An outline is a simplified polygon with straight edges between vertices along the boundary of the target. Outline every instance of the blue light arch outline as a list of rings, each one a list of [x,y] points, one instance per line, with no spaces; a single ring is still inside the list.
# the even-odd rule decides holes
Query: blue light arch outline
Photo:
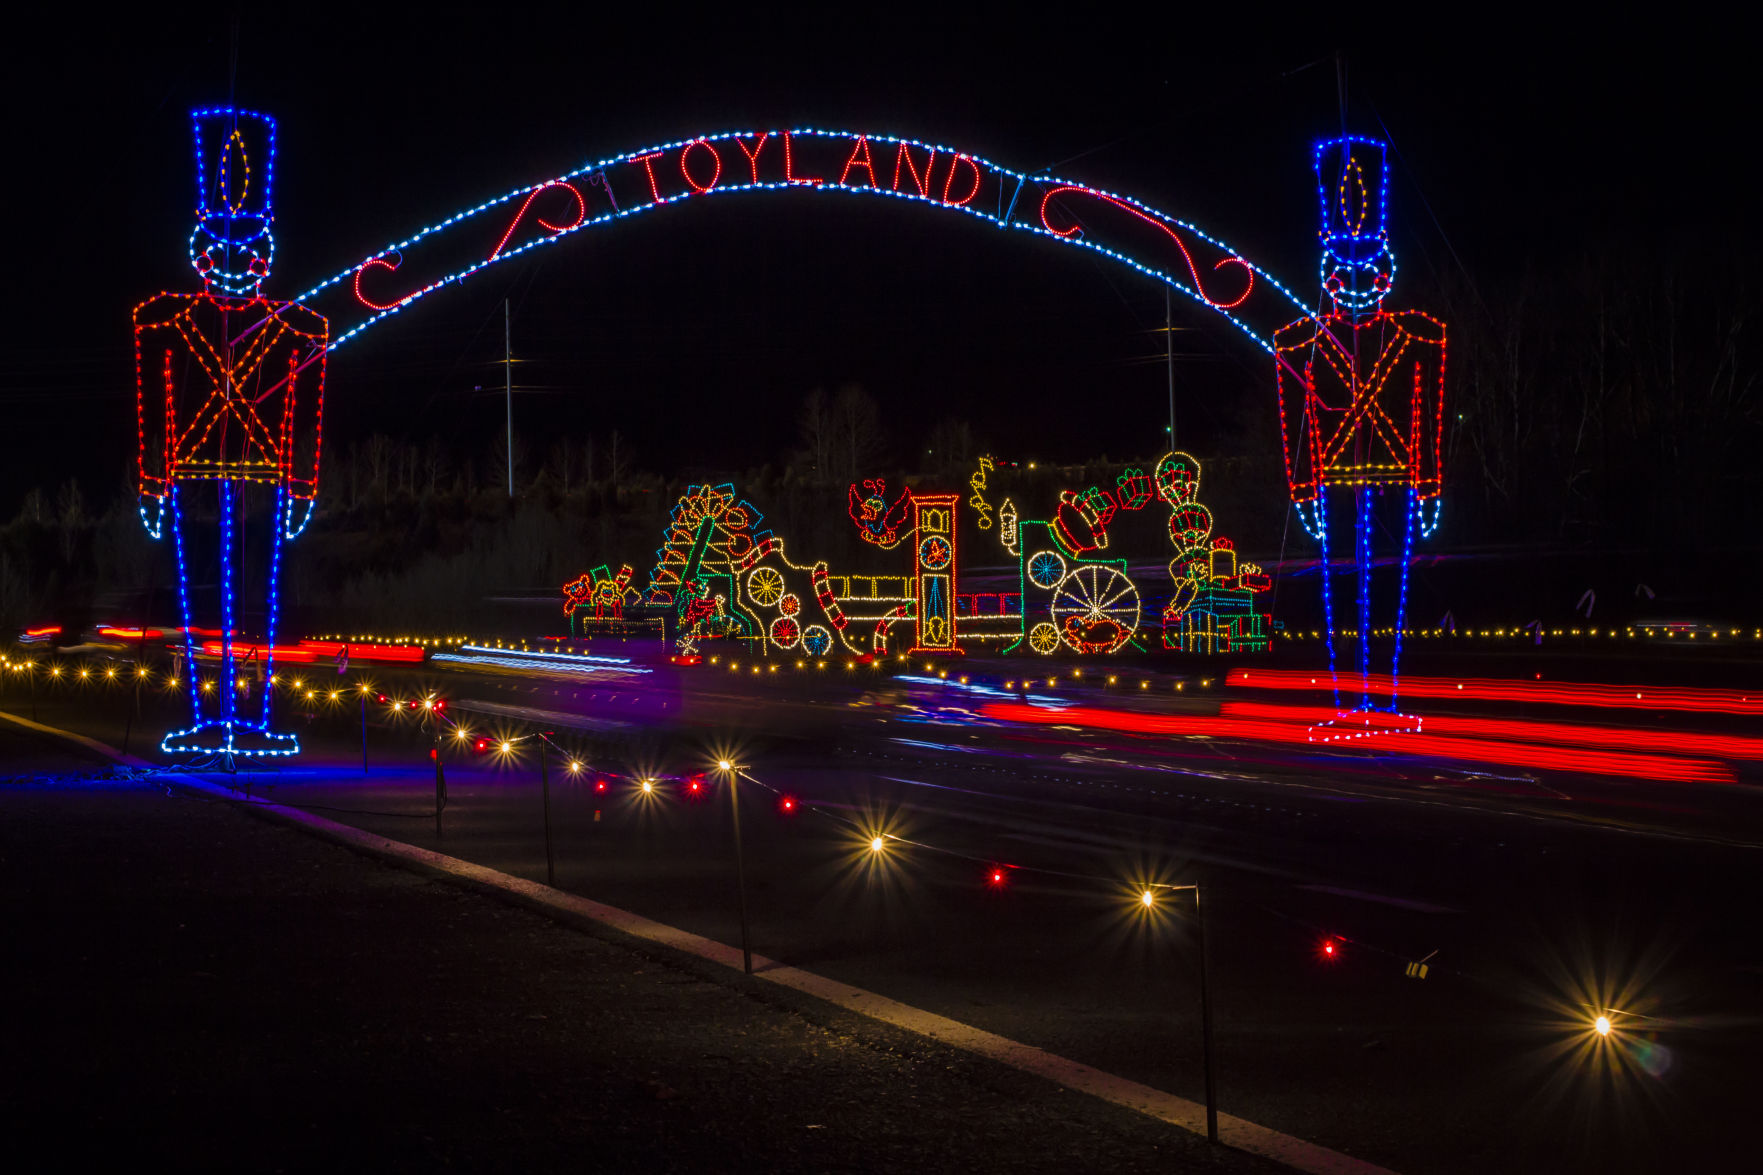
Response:
[[[892,197],[974,216],[1000,229],[1022,230],[1061,244],[1089,249],[1170,287],[1224,318],[1269,355],[1280,358],[1271,340],[1235,314],[1171,274],[1076,232],[1063,236],[1034,221],[1015,219],[1017,203],[1025,184],[1074,188],[1124,205],[1170,227],[1179,229],[1242,263],[1258,282],[1265,282],[1289,302],[1293,310],[1286,322],[1315,317],[1315,312],[1287,286],[1220,239],[1185,221],[1128,196],[1043,173],[1026,173],[1000,165],[985,157],[916,138],[809,127],[764,131],[725,131],[650,145],[582,165],[561,175],[521,186],[458,211],[372,253],[300,294],[295,300],[303,304],[335,286],[352,280],[365,266],[405,250],[479,214],[529,196],[550,185],[604,176],[608,169],[641,161],[643,156],[680,150],[698,142],[718,143],[767,135],[846,140],[927,149],[961,158],[1016,181],[1008,207],[998,213],[913,192],[822,179],[815,183],[765,180],[718,184],[709,190],[648,197],[631,207],[584,217],[580,223],[505,250],[428,283],[385,308],[372,309],[368,317],[331,339],[328,352],[426,297],[498,264],[593,228],[700,197],[773,190],[809,190]]]

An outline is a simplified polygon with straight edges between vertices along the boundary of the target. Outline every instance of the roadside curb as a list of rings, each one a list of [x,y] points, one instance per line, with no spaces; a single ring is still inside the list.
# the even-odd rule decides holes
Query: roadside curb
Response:
[[[258,799],[242,800],[234,790],[190,775],[167,773],[162,779],[187,790],[231,801],[263,817],[417,873],[529,909],[576,930],[606,930],[712,964],[738,982],[762,982],[978,1056],[1204,1136],[1207,1116],[1200,1104],[847,984],[754,954],[751,981],[744,976],[741,949],[613,907],[463,860],[358,829],[297,808]],[[1312,1175],[1394,1175],[1388,1169],[1221,1112],[1217,1118],[1221,1143]],[[152,767],[150,763],[90,738],[0,711],[0,718],[33,731],[70,740],[128,767]]]

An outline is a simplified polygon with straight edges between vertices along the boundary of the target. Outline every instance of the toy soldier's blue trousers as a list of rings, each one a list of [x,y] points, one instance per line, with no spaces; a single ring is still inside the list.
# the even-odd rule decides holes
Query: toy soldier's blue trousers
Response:
[[[295,754],[299,750],[295,735],[271,730],[279,572],[287,501],[285,490],[225,480],[189,480],[174,485],[169,501],[183,626],[185,681],[194,714],[190,727],[168,733],[160,745],[165,752],[255,756]],[[246,507],[273,494],[273,509],[252,515]],[[249,623],[252,636],[241,635],[241,620]],[[211,652],[198,661],[206,643]],[[203,639],[212,630],[219,640]]]

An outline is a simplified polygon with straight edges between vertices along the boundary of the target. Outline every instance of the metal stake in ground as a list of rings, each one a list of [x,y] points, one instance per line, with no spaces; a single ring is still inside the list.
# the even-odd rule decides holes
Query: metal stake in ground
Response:
[[[543,804],[543,829],[547,876],[547,885],[555,886],[553,845],[551,826],[551,811],[548,772],[548,749],[550,742],[548,734],[541,732],[539,749]]]
[[[1209,987],[1209,978],[1205,947],[1204,909],[1200,885],[1172,885],[1154,883],[1143,888],[1139,896],[1140,912],[1148,915],[1156,905],[1156,889],[1176,892],[1192,890],[1195,904],[1199,975],[1200,984],[1204,1086],[1208,1140],[1215,1143],[1218,1139],[1213,1052],[1213,1029]]]
[[[1194,888],[1197,931],[1202,1023],[1204,1083],[1208,1139],[1214,1143],[1218,1142],[1212,1019],[1206,949],[1205,918],[1201,887],[1197,883]]]
[[[435,768],[435,815],[437,840],[443,835],[442,813],[446,804],[447,794],[441,754],[442,750],[441,724],[438,718],[434,723],[433,748],[432,752]]]
[[[752,956],[750,945],[747,900],[744,875],[744,861],[739,810],[737,780],[740,770],[738,765],[726,759],[718,762],[719,769],[727,777],[731,802],[732,823],[737,876],[737,884],[742,953],[745,974],[752,975]]]

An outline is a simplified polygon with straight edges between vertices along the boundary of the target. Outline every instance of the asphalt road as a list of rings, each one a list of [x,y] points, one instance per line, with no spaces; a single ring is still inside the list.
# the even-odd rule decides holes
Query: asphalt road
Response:
[[[1749,765],[1723,786],[1573,776],[1355,752],[1323,755],[1264,745],[976,724],[944,687],[767,673],[762,680],[705,669],[598,685],[498,674],[427,676],[473,729],[518,733],[512,714],[530,715],[595,769],[573,777],[552,761],[552,843],[557,885],[724,940],[738,939],[726,785],[710,774],[696,798],[683,780],[713,753],[732,752],[758,780],[740,786],[754,949],[1192,1098],[1201,1096],[1194,926],[1183,895],[1164,893],[1149,918],[1135,904],[1137,880],[1204,883],[1222,1108],[1252,1120],[1408,1172],[1587,1169],[1652,1171],[1667,1163],[1717,1163],[1748,1152],[1748,1093],[1758,1082],[1763,948],[1752,928],[1760,893],[1758,781]],[[528,744],[506,759],[448,752],[449,800],[437,838],[426,744],[407,718],[370,729],[371,773],[360,776],[355,714],[314,707],[307,761],[248,782],[374,830],[540,880],[546,876],[539,769]],[[117,738],[119,696],[40,699],[45,719]],[[1160,686],[1155,711],[1217,709],[1212,695],[1173,697]],[[1611,1041],[1593,1042],[1589,1019],[1609,1007],[1623,1012]],[[1065,686],[1059,694],[1137,708],[1137,696]],[[671,775],[649,799],[632,780],[651,774]],[[798,799],[787,817],[761,782]],[[879,856],[864,846],[874,832],[895,838]],[[1427,978],[1409,978],[1406,964],[1425,958]],[[380,675],[407,689],[419,676]]]
[[[563,928],[537,915],[405,872],[182,790],[80,777],[103,767],[93,756],[0,722],[0,908],[7,939],[0,984],[9,1012],[0,1077],[0,1123],[17,1169],[511,1171],[583,1169],[614,1171],[1183,1171],[1270,1175],[1279,1168],[1156,1121],[854,1015],[735,980],[693,960]]]

